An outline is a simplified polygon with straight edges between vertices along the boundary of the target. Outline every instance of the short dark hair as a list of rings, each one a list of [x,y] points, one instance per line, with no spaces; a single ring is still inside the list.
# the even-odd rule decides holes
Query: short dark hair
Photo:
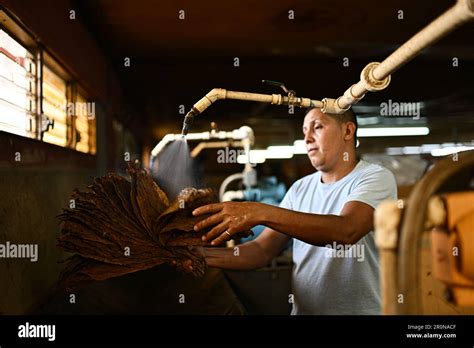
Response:
[[[357,146],[357,134],[358,126],[357,117],[350,107],[348,110],[344,111],[345,112],[341,114],[323,113],[335,119],[340,123],[347,122],[351,122],[355,125],[354,138],[354,148],[358,147]],[[305,116],[312,110],[317,108],[315,107],[311,108],[308,108],[305,114]]]

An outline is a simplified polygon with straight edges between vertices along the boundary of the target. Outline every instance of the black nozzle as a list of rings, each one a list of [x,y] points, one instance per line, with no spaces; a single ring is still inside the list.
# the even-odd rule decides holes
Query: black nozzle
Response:
[[[192,125],[194,118],[194,116],[198,113],[196,113],[194,108],[188,112],[185,117],[183,122],[183,126],[181,134],[183,135],[187,135],[188,132],[191,125]]]
[[[285,93],[289,93],[290,92],[282,82],[275,81],[269,80],[262,80],[262,83],[269,85],[278,87],[282,88],[282,89]]]
[[[183,124],[183,126],[181,134],[183,136],[187,135],[187,134],[189,130],[189,125],[187,124]]]

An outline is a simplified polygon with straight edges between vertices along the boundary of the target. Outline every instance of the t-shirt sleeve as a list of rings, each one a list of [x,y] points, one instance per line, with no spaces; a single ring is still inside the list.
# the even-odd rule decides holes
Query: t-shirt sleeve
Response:
[[[291,186],[289,190],[286,193],[282,201],[280,202],[279,207],[287,209],[294,210],[292,201],[293,191],[293,186]]]
[[[370,173],[368,173],[361,178],[347,198],[346,203],[350,201],[359,201],[367,204],[371,206],[375,209],[383,200],[397,199],[397,189],[395,177],[388,169],[382,168]]]

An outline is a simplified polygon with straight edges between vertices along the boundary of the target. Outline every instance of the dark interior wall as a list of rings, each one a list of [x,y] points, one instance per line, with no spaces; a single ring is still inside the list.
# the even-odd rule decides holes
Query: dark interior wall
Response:
[[[60,1],[48,0],[44,1],[22,0],[1,0],[0,4],[16,16],[24,25],[45,47],[64,66],[71,72],[75,79],[79,80],[84,87],[95,97],[107,102],[108,107],[114,112],[120,109],[121,90],[118,79],[110,69],[105,55],[83,23],[77,10],[71,1]],[[70,11],[75,11],[75,19],[70,19]]]
[[[104,120],[97,120],[103,124],[103,130],[106,141],[101,143],[101,150],[105,156],[103,163],[109,168],[115,168],[116,148],[121,139],[115,139],[113,131],[113,120],[120,122],[128,130],[132,132],[135,140],[140,139],[141,131],[141,124],[135,121],[134,113],[128,105],[127,97],[111,64],[104,50],[88,30],[75,3],[69,0],[61,1],[47,0],[39,2],[32,0],[0,0],[0,4],[22,24],[35,38],[68,72],[85,90],[93,102],[100,105],[104,113]],[[69,19],[73,10],[75,19]]]
[[[0,164],[0,243],[24,244],[37,245],[39,258],[34,262],[24,258],[0,258],[0,313],[9,314],[22,314],[35,302],[45,295],[56,280],[61,266],[58,262],[67,257],[55,247],[59,226],[56,217],[69,202],[69,196],[74,188],[83,186],[91,181],[97,172],[95,156],[80,154],[71,150],[14,135],[0,132],[1,159]]]
[[[0,132],[0,243],[38,244],[38,262],[32,262],[28,259],[0,258],[0,314],[22,314],[34,303],[44,297],[57,278],[61,266],[58,262],[66,256],[55,247],[59,230],[57,216],[68,203],[73,189],[83,187],[91,182],[94,177],[125,166],[123,152],[130,148],[123,139],[136,138],[120,119],[125,102],[122,98],[121,88],[102,51],[79,18],[70,21],[68,12],[74,7],[67,1],[37,1],[7,0],[0,3],[23,24],[68,71],[74,79],[80,83],[96,104],[97,118],[97,154],[93,156],[31,139]]]

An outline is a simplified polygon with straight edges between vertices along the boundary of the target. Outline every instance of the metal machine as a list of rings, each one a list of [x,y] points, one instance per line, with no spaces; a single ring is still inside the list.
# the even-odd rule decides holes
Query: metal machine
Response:
[[[231,175],[223,181],[219,191],[219,199],[223,201],[224,194],[227,187],[230,183],[236,180],[242,180],[246,189],[250,189],[256,186],[257,182],[257,174],[253,164],[250,161],[250,150],[255,141],[254,133],[251,127],[245,126],[229,131],[217,131],[215,123],[211,123],[211,131],[196,133],[189,133],[186,137],[186,141],[201,141],[191,152],[191,157],[196,158],[202,150],[206,148],[219,148],[230,147],[243,148],[244,157],[248,158],[243,171]],[[183,138],[182,134],[167,134],[155,147],[151,153],[150,168],[152,168],[160,152],[164,150],[168,144]]]
[[[233,147],[242,148],[245,157],[247,161],[244,165],[244,171],[233,174],[226,178],[222,183],[219,190],[219,201],[241,200],[256,201],[272,203],[274,202],[278,203],[283,197],[286,191],[285,186],[278,183],[274,177],[257,181],[257,173],[254,164],[250,162],[250,151],[255,141],[255,137],[252,128],[245,126],[229,131],[218,131],[214,122],[210,131],[195,133],[189,133],[186,137],[186,141],[201,141],[191,152],[191,157],[197,157],[202,150],[208,148],[216,148]],[[182,134],[167,134],[163,138],[155,147],[151,152],[150,167],[151,169],[159,154],[165,149],[167,145],[182,138]],[[237,180],[241,180],[245,188],[244,190],[232,191],[227,190],[228,185]]]

